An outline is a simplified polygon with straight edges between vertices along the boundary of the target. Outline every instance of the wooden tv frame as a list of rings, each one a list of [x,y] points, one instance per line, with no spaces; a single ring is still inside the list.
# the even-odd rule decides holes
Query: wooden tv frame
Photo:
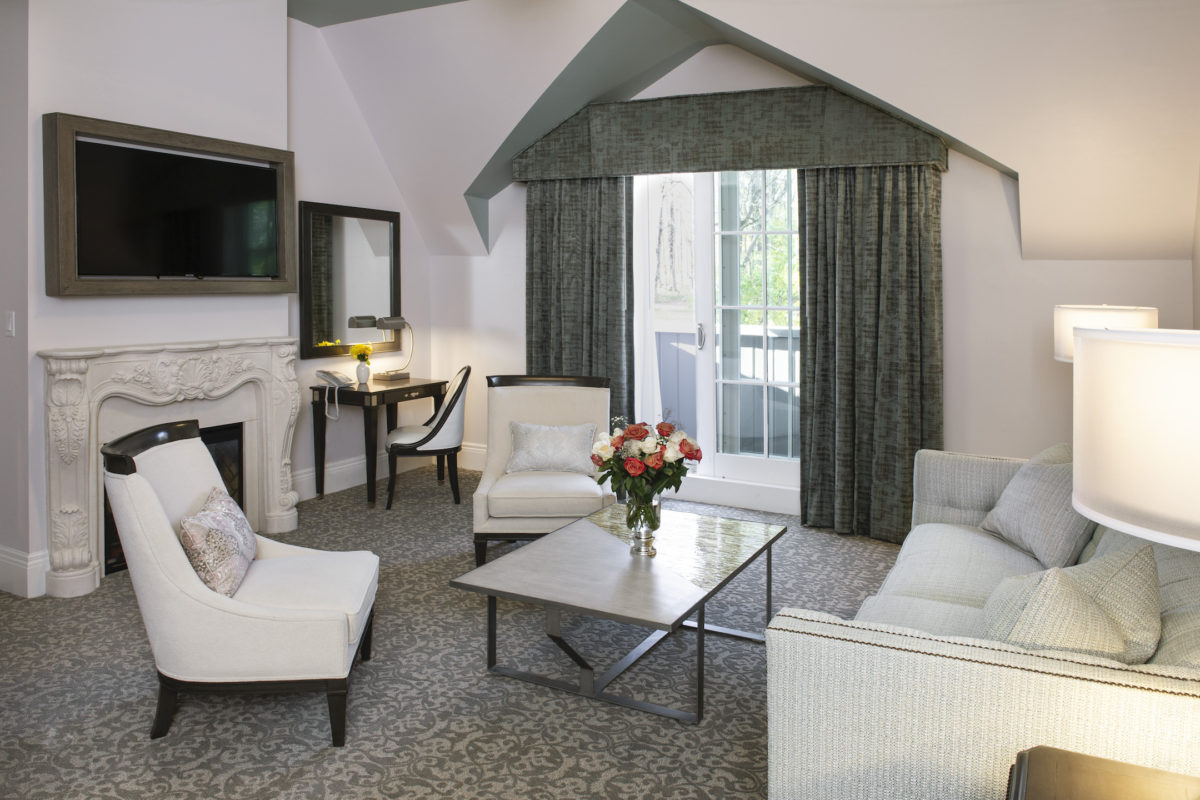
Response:
[[[295,250],[294,154],[290,151],[55,112],[43,115],[43,131],[46,294],[52,297],[217,294],[281,294],[298,292],[298,275]],[[77,269],[75,170],[75,140],[81,136],[121,143],[151,146],[176,152],[243,159],[271,164],[276,176],[278,278],[228,277],[185,278],[127,277],[79,277]]]

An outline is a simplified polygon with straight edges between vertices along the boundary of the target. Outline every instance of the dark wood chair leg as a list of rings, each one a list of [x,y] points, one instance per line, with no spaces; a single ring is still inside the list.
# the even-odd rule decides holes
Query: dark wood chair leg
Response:
[[[330,718],[332,741],[333,746],[338,747],[344,746],[345,740],[345,729],[347,701],[347,681],[343,680],[329,681],[329,688],[327,692],[327,700]]]
[[[389,511],[392,506],[395,486],[397,473],[397,457],[395,453],[389,449],[388,456],[388,467],[389,473],[387,502],[385,508]]]
[[[460,493],[458,480],[457,459],[457,453],[447,453],[449,479],[455,504],[460,504]]]
[[[474,544],[475,550],[475,562],[477,567],[482,566],[485,562],[488,542],[485,540],[479,540],[477,539]]]
[[[155,717],[150,734],[151,739],[161,738],[166,735],[173,719],[177,704],[178,694],[177,690],[162,683],[160,678],[159,691]]]
[[[373,621],[374,617],[372,610],[371,615],[363,632],[359,650],[362,661],[366,662],[370,660],[372,656],[373,638]]]
[[[437,480],[440,482],[444,480],[445,476],[444,474],[445,470],[445,456],[440,454],[436,456],[437,476]]]

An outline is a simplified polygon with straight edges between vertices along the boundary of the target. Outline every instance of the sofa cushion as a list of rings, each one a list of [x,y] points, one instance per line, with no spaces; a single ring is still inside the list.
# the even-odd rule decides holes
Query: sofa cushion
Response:
[[[903,595],[982,608],[995,587],[1004,579],[1011,576],[1040,571],[1043,567],[1034,557],[1018,549],[999,537],[975,527],[938,523],[927,523],[915,527],[907,536],[893,568],[878,591],[878,595]]]
[[[595,467],[590,458],[592,443],[596,428],[594,423],[560,426],[548,426],[513,421],[509,423],[512,440],[511,455],[506,467],[506,473],[533,471],[576,472],[589,475],[594,474]]]
[[[345,613],[347,618],[347,643],[353,643],[365,627],[368,615],[373,606],[378,582],[379,557],[368,551],[323,551],[291,556],[258,559],[252,564],[234,598],[239,601],[269,608],[280,608],[335,611]]]
[[[204,505],[194,514],[181,519],[178,535],[182,547],[198,577],[211,590],[231,597],[237,590],[254,558],[257,546],[257,539],[244,513],[223,487],[213,487]]]
[[[1071,501],[1073,481],[1071,447],[1065,443],[1044,450],[1021,466],[981,525],[983,529],[994,532],[1035,556],[1044,567],[1064,567],[1075,563],[1092,534],[1095,524],[1075,511]]]
[[[1157,568],[1151,547],[1147,545],[1135,551],[1124,550],[1094,557],[1085,564],[1006,579],[997,587],[983,608],[989,637],[1030,649],[1059,649],[1087,653],[1131,664],[1146,662],[1158,646],[1161,627]]]
[[[986,636],[987,628],[982,609],[967,605],[900,595],[877,595],[866,598],[855,617],[857,621],[895,625],[916,629],[930,634],[982,638]]]
[[[488,514],[493,517],[582,517],[599,510],[603,505],[603,489],[591,476],[570,472],[530,471],[510,473],[499,477],[492,486],[487,494]]]

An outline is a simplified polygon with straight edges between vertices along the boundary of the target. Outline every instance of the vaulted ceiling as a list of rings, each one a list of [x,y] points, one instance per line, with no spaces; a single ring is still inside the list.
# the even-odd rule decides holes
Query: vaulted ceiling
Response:
[[[1200,169],[1200,95],[1200,4],[1190,0],[814,0],[429,0],[289,0],[289,15],[319,27],[416,219],[432,254],[480,254],[499,234],[496,220],[489,221],[489,200],[508,185],[510,157],[590,101],[631,98],[711,46],[738,47],[789,80],[826,83],[938,132],[954,147],[1020,179],[1020,232],[1026,258],[1187,258],[1191,255]]]

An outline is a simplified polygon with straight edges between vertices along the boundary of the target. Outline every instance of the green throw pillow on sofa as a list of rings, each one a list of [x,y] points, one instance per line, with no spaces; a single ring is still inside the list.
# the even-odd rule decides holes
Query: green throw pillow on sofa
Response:
[[[1046,449],[1025,463],[1004,489],[997,503],[981,524],[982,529],[995,533],[1034,556],[1044,567],[1063,567],[1074,564],[1093,532],[1095,524],[1076,512],[1072,506],[1073,471],[1071,446],[1064,443]]]
[[[1031,649],[1062,649],[1095,655],[1131,664],[1146,662],[1157,650],[1161,629],[1161,609],[1156,562],[1151,547],[1147,545],[1135,551],[1121,551],[1094,558],[1078,566],[1010,577],[998,585],[984,606],[984,616],[991,638]]]

